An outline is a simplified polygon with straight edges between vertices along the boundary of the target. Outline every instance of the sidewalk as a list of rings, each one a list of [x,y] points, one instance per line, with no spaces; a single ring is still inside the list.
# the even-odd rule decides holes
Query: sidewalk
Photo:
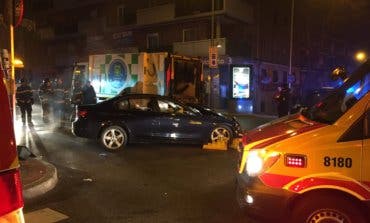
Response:
[[[15,133],[16,137],[17,145],[27,146],[32,153],[36,155],[36,158],[29,158],[25,160],[20,160],[20,171],[21,179],[23,187],[23,197],[26,199],[31,199],[41,195],[53,189],[56,185],[58,181],[57,171],[56,167],[42,158],[46,156],[44,149],[38,148],[43,144],[38,135],[38,130],[42,130],[44,124],[41,119],[41,109],[39,105],[33,105],[33,127],[27,126],[22,126],[20,119],[20,113],[17,109],[17,119],[15,125]]]
[[[53,189],[56,185],[58,180],[57,173],[57,169],[51,164],[47,162],[35,158],[31,158],[24,161],[20,161],[20,169],[21,177],[23,188],[23,197],[26,199],[30,199],[41,195]]]

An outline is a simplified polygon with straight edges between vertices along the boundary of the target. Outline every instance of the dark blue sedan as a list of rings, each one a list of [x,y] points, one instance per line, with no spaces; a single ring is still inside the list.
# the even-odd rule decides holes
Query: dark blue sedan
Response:
[[[98,139],[103,147],[110,151],[117,151],[122,149],[127,143],[148,142],[156,142],[196,144],[205,144],[210,142],[225,141],[231,142],[231,139],[239,136],[241,130],[238,122],[234,119],[217,113],[203,112],[193,106],[185,105],[171,98],[163,96],[146,94],[128,94],[118,96],[94,105],[82,105],[78,107],[76,120],[72,123],[72,131],[76,136],[95,139]]]

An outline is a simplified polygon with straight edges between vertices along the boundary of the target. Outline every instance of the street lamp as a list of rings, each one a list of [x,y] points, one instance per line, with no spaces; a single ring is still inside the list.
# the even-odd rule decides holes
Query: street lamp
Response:
[[[357,52],[355,55],[355,59],[360,62],[364,62],[367,58],[367,56],[365,52],[361,51]]]
[[[18,58],[15,58],[13,62],[15,68],[24,68],[24,65],[22,60]]]

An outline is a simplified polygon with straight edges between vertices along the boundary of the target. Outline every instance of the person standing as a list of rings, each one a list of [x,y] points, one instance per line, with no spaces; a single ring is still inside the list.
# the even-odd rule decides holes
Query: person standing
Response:
[[[54,117],[56,122],[59,122],[61,128],[63,126],[65,120],[65,116],[66,104],[68,95],[68,91],[65,86],[62,78],[57,78],[54,89],[53,106]]]
[[[82,104],[96,104],[97,102],[96,94],[94,89],[90,81],[86,81],[86,83],[82,89],[82,93],[83,97]]]
[[[21,112],[21,116],[23,124],[24,125],[26,125],[26,113],[27,115],[27,121],[29,126],[33,126],[32,117],[32,106],[34,102],[32,90],[27,80],[23,78],[21,80],[21,84],[16,90],[16,96],[17,104],[20,108]]]
[[[77,107],[82,104],[83,98],[83,94],[81,85],[79,81],[76,81],[74,84],[71,100],[71,105],[72,103],[73,107],[70,119],[71,122],[74,121],[75,117],[76,117]]]
[[[281,86],[283,87],[279,87],[277,92],[275,93],[274,98],[277,102],[278,117],[282,117],[289,114],[290,98],[290,90],[286,83]]]
[[[53,95],[53,91],[51,83],[49,79],[50,78],[45,78],[39,88],[39,97],[41,102],[42,110],[43,115],[42,113],[44,123],[48,123],[50,121],[49,117],[50,113],[50,105]]]

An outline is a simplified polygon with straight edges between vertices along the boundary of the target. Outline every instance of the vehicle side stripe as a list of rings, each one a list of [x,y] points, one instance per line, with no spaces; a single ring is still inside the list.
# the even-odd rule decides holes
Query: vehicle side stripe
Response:
[[[362,181],[363,185],[358,182],[354,181],[328,179],[316,177],[311,177],[300,180],[296,182],[291,185],[287,185],[294,180],[298,179],[298,177],[268,173],[265,173],[259,176],[260,179],[265,185],[276,188],[283,188],[295,193],[303,193],[310,190],[320,188],[332,188],[344,191],[353,195],[357,197],[362,200],[370,200],[370,190],[365,186],[370,186],[370,182],[363,182]],[[284,187],[286,184],[288,188]]]
[[[361,182],[369,188],[367,188],[370,192],[370,182],[366,181]]]
[[[287,184],[298,178],[298,177],[283,175],[275,174],[265,173],[259,176],[260,179],[265,185],[276,188],[281,188],[285,186]]]
[[[288,190],[298,193],[302,193],[313,188],[318,187],[322,188],[324,187],[341,189],[342,188],[343,190],[360,196],[359,198],[365,199],[368,200],[370,199],[370,191],[364,187],[365,186],[360,184],[353,181],[340,180],[328,179],[311,177],[302,180],[293,184],[289,186]]]

